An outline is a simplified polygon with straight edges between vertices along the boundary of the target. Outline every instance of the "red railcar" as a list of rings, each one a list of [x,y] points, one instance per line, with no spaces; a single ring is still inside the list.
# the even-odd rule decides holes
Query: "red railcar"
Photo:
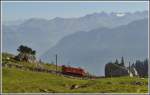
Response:
[[[85,71],[84,70],[80,68],[68,67],[67,67],[63,65],[62,68],[62,73],[65,74],[75,76],[85,76]]]

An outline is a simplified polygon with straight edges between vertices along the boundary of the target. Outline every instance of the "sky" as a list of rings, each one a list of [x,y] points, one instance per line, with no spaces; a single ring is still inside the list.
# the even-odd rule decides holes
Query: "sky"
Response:
[[[105,2],[3,2],[2,5],[2,17],[3,21],[8,21],[23,20],[31,18],[40,18],[51,19],[57,17],[70,18],[75,17],[79,17],[83,16],[87,14],[95,13],[96,12],[100,12],[104,11],[108,13],[113,12],[132,12],[139,11],[148,10],[148,3],[147,1],[139,2],[126,2],[112,2],[109,1]]]

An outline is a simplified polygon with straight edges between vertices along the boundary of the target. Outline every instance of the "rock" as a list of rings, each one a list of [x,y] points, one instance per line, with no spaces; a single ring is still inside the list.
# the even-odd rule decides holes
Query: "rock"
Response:
[[[133,63],[131,67],[126,67],[123,65],[118,64],[117,62],[113,63],[111,62],[105,65],[105,77],[109,77],[122,76],[128,76],[132,77],[136,76],[143,77],[147,77],[148,75],[148,59],[147,59],[143,61],[140,61],[138,59],[134,65]]]
[[[139,82],[135,81],[130,83],[133,85],[143,85],[145,83],[141,82]]]
[[[105,76],[107,77],[111,77],[124,76],[128,76],[129,74],[127,68],[123,66],[117,65],[119,64],[112,63],[108,63],[107,65],[106,63],[105,70]]]
[[[36,63],[36,57],[30,54],[23,53],[19,53],[16,57],[15,55],[15,59],[19,61],[25,61],[31,63]]]
[[[42,92],[49,92],[49,90],[47,89],[39,89],[41,93]]]
[[[70,89],[75,89],[79,88],[79,86],[75,84],[73,84]]]
[[[6,60],[10,60],[10,57],[6,57]]]

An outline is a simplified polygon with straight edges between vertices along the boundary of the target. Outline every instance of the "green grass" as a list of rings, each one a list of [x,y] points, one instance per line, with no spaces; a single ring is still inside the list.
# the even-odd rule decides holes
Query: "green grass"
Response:
[[[15,68],[3,68],[3,92],[43,92],[41,91],[46,89],[50,91],[47,92],[63,92],[69,90],[69,86],[72,84],[77,83],[75,84],[80,84],[85,83],[85,81],[77,79],[72,79],[68,78],[58,75],[51,74],[45,73],[40,73],[28,71],[25,71],[19,70]]]
[[[6,67],[3,67],[2,73],[3,75],[2,80],[2,84],[3,88],[2,89],[3,93],[148,93],[148,78],[140,79],[142,78],[134,77],[133,78],[127,77],[105,78],[95,79],[94,80],[86,79],[72,78],[66,77],[62,75],[58,75],[41,72],[35,72],[24,69],[18,69],[14,67],[10,68]],[[34,63],[30,63],[17,61],[12,58],[15,56],[7,53],[3,53],[2,58],[3,64],[19,64],[24,66],[25,67],[30,67],[34,68],[38,66],[38,65]],[[51,70],[55,70],[56,66],[53,64],[41,63],[42,67]],[[75,84],[79,86],[79,88],[75,89],[70,89],[72,85],[74,85]],[[142,84],[140,85],[136,85],[135,82],[139,82]],[[60,66],[58,68],[61,72],[61,66]],[[7,58],[9,57],[10,59],[8,60]]]
[[[4,53],[3,52],[2,57],[3,64],[8,64],[8,63],[12,64],[16,64],[23,65],[25,67],[32,67],[33,68],[40,67],[51,70],[56,70],[56,65],[47,63],[41,63],[37,64],[33,63],[29,63],[24,61],[18,61],[13,58],[15,56],[13,55],[8,53]],[[62,67],[61,69],[61,66],[57,66],[57,70],[60,71],[61,71]],[[7,59],[8,58],[10,59]]]
[[[6,93],[12,92],[15,93],[20,92],[33,93],[31,92],[37,93],[41,92],[56,93],[147,93],[148,91],[148,82],[147,78],[143,79],[137,78],[122,77],[114,78],[104,78],[92,80],[84,80],[76,78],[75,79],[71,78],[68,78],[63,76],[45,73],[33,72],[29,71],[25,71],[14,68],[3,68],[3,78],[2,82],[3,88],[3,92]],[[71,90],[70,87],[74,84],[76,84],[80,86],[81,88]],[[132,84],[134,82],[140,82],[144,83],[142,85],[138,85]],[[83,87],[81,86],[85,86],[83,85],[89,85],[85,87]]]

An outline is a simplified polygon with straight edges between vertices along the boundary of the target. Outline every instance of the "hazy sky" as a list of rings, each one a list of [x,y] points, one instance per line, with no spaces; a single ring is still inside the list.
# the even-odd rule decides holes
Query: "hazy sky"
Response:
[[[103,12],[101,11],[110,12],[132,12],[139,11],[148,10],[148,2],[144,1],[145,2],[132,2],[128,1],[130,2],[3,2],[2,5],[2,13],[3,21],[10,21],[27,19],[32,18],[34,17],[39,18],[51,19],[55,17],[62,17],[66,18],[73,17],[78,17],[83,16],[87,14],[90,14],[96,12]]]

